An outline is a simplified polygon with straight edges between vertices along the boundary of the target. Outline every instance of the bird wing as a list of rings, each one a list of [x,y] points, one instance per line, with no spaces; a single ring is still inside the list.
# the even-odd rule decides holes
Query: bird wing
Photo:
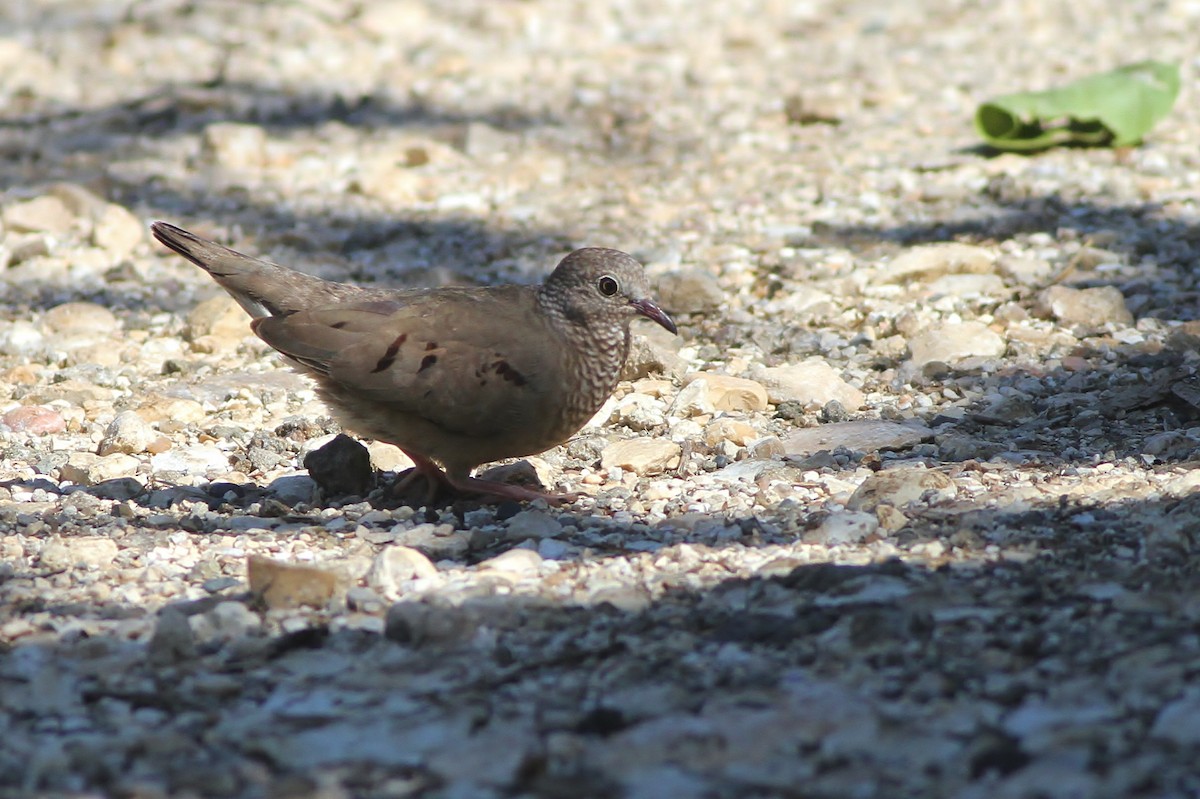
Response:
[[[561,368],[556,368],[553,345],[537,329],[529,289],[443,290],[416,298],[340,303],[253,321],[254,332],[269,345],[310,370],[352,392],[355,396],[401,412],[416,414],[447,431],[467,436],[488,436],[513,425],[533,424],[552,411],[545,403],[561,385]]]

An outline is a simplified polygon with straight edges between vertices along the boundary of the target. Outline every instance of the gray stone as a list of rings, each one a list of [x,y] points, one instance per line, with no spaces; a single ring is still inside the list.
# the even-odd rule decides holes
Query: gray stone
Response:
[[[101,536],[77,536],[79,537],[52,538],[43,545],[40,555],[40,564],[44,570],[63,570],[75,567],[96,568],[108,566],[116,557],[119,551],[116,542],[110,538]]]
[[[115,453],[138,454],[153,449],[163,451],[169,447],[170,442],[155,430],[135,411],[124,411],[116,416],[106,429],[97,449],[98,454],[103,456]]]
[[[563,531],[557,519],[540,510],[528,509],[516,514],[508,520],[506,534],[507,539],[519,541],[531,538],[537,540],[555,537]]]
[[[686,314],[712,311],[721,307],[726,300],[726,295],[716,278],[707,272],[696,270],[670,272],[657,278],[657,296],[665,309],[674,314]]]
[[[901,508],[911,502],[924,501],[933,504],[953,499],[957,494],[957,489],[953,481],[942,472],[920,468],[897,468],[875,473],[867,478],[858,488],[847,503],[847,507],[852,510],[873,511],[879,504],[888,504]]]
[[[1133,323],[1133,317],[1127,306],[1122,292],[1114,286],[1102,286],[1084,289],[1078,289],[1059,285],[1048,288],[1038,295],[1037,310],[1044,315],[1048,315],[1063,324],[1091,330],[1107,325],[1128,326]]]
[[[366,496],[374,479],[369,452],[363,444],[343,434],[339,434],[328,444],[307,454],[302,462],[312,478],[327,496],[343,496],[347,495]]]
[[[931,364],[942,364],[952,367],[969,358],[995,358],[1004,354],[1006,347],[1004,339],[982,322],[942,323],[923,330],[909,340],[911,363],[916,369],[923,369]]]
[[[767,388],[769,401],[776,405],[790,401],[808,405],[823,406],[834,400],[848,409],[856,410],[865,403],[864,393],[850,385],[824,359],[812,358],[799,363],[775,367],[763,367],[753,372],[753,377]]]
[[[267,491],[278,500],[286,505],[293,507],[302,503],[311,504],[314,500],[316,494],[317,484],[310,475],[284,475],[273,480],[267,487]]]
[[[409,546],[393,545],[384,548],[375,558],[367,575],[368,585],[383,596],[394,600],[401,596],[405,586],[413,580],[430,578],[438,576],[438,570],[425,554]]]
[[[985,274],[994,271],[996,257],[993,252],[981,247],[951,242],[944,242],[915,247],[901,254],[882,267],[876,279],[876,283],[902,283],[916,281],[929,281],[937,277],[950,274]]]
[[[879,521],[874,513],[852,511],[832,512],[821,520],[816,528],[806,531],[801,539],[806,543],[833,546],[843,544],[856,544],[862,542],[879,529]]]
[[[787,454],[805,456],[824,450],[831,450],[841,447],[851,451],[870,452],[885,450],[904,450],[933,438],[933,430],[920,424],[904,424],[879,420],[859,420],[822,425],[794,431],[783,438],[783,444]]]

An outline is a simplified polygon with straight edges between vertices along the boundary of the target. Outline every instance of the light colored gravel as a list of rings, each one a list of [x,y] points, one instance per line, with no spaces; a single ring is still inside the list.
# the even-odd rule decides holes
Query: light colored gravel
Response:
[[[286,4],[55,1],[0,6],[0,790],[4,795],[570,797],[755,796],[1162,797],[1198,795],[1200,600],[1196,569],[1200,442],[1198,227],[1200,110],[1188,92],[1143,147],[993,157],[976,149],[970,117],[979,100],[1147,57],[1180,60],[1187,88],[1196,70],[1197,3],[771,2],[309,0]],[[565,507],[402,504],[387,489],[406,462],[393,448],[373,446],[360,496],[331,495],[303,470],[337,434],[309,383],[286,370],[205,275],[150,243],[145,226],[158,217],[324,277],[393,286],[536,280],[574,246],[618,246],[644,261],[682,335],[645,330],[619,391],[574,441],[504,471],[581,495]]]

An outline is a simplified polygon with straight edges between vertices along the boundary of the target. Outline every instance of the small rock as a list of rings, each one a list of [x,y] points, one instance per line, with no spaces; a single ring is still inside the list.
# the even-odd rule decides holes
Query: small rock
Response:
[[[111,203],[106,203],[93,220],[92,243],[105,250],[117,261],[123,260],[129,257],[144,238],[144,228],[142,222],[125,207]]]
[[[781,439],[776,436],[765,436],[749,443],[748,447],[749,451],[750,457],[754,459],[773,459],[781,457],[788,453]]]
[[[49,255],[51,250],[51,235],[42,233],[35,233],[23,234],[10,231],[4,236],[3,241],[0,245],[0,264],[7,266],[16,266]],[[53,269],[57,270],[57,264]]]
[[[670,416],[682,418],[687,418],[691,416],[712,415],[716,410],[710,397],[709,383],[706,378],[690,380],[676,395],[668,411]]]
[[[165,452],[170,446],[170,441],[156,431],[134,411],[124,411],[116,416],[108,426],[98,446],[97,453],[102,456],[117,453],[137,454],[144,452]]]
[[[435,577],[439,574],[436,566],[421,552],[411,547],[398,545],[391,545],[383,549],[374,559],[367,576],[368,585],[383,596],[393,600],[401,596],[406,584],[414,580]]]
[[[674,335],[658,326],[643,325],[633,333],[631,340],[631,348],[622,371],[621,379],[632,381],[641,379],[654,374],[676,377],[682,376],[688,365],[678,353],[681,345],[680,337]]]
[[[435,642],[444,644],[469,640],[478,632],[482,622],[478,614],[467,608],[428,605],[422,602],[402,601],[391,606],[386,614],[385,637],[396,642],[415,647]]]
[[[45,336],[37,326],[27,320],[15,320],[0,326],[0,354],[7,355],[28,357],[42,352],[46,347],[47,342]]]
[[[510,153],[521,145],[519,137],[496,128],[484,122],[476,120],[466,124],[462,137],[462,151],[472,158],[486,158]]]
[[[67,336],[110,335],[119,328],[118,320],[110,310],[94,303],[82,302],[70,302],[55,306],[46,312],[42,318],[41,325],[44,331],[56,337]]]
[[[621,584],[619,585],[607,585],[599,587],[589,592],[584,600],[586,604],[599,605],[606,604],[618,610],[630,613],[637,613],[643,611],[651,605],[652,599],[647,590],[640,585]]]
[[[527,509],[516,514],[508,520],[506,536],[509,540],[541,539],[554,537],[562,533],[562,527],[557,520],[545,512],[533,509]]]
[[[351,586],[346,593],[346,598],[348,609],[369,613],[379,613],[386,605],[385,599],[369,587],[361,586]]]
[[[202,154],[206,161],[219,168],[237,171],[257,171],[265,165],[267,158],[267,135],[263,128],[255,125],[226,122],[220,122],[207,125],[202,134]]]
[[[248,583],[250,591],[269,609],[292,608],[303,606],[324,607],[331,601],[337,588],[337,577],[334,573],[315,567],[282,563],[265,557],[252,555],[247,557]]]
[[[672,313],[681,314],[701,313],[719,309],[726,301],[726,295],[716,278],[712,274],[699,270],[671,272],[660,276],[657,281],[656,296],[664,308]]]
[[[983,323],[970,321],[935,325],[922,331],[909,340],[912,366],[920,370],[932,364],[956,365],[969,358],[995,358],[1004,354],[1006,347],[1004,339]]]
[[[470,549],[470,539],[468,533],[457,531],[449,524],[436,525],[426,522],[408,530],[396,531],[396,543],[421,550],[434,560],[462,558]]]
[[[228,295],[221,294],[198,304],[187,314],[184,331],[184,337],[191,342],[195,351],[209,353],[235,350],[245,338],[251,334],[245,311]]]
[[[161,609],[156,622],[155,628],[147,647],[148,655],[151,662],[162,665],[175,663],[192,659],[196,656],[194,635],[188,618],[181,610],[171,607]]]
[[[506,551],[486,560],[477,565],[480,570],[501,571],[522,575],[529,574],[537,574],[543,562],[542,556],[534,550],[521,548],[514,548]]]
[[[365,31],[383,41],[391,42],[400,41],[415,35],[416,31],[426,30],[431,10],[415,0],[376,0],[364,6],[361,13],[356,19],[356,23]]]
[[[709,395],[716,410],[731,412],[752,412],[765,410],[769,401],[765,387],[753,380],[721,375],[706,375],[704,379],[709,383]]]
[[[86,452],[72,452],[67,461],[60,469],[60,479],[84,486],[92,486],[110,480],[133,476],[141,466],[141,461],[134,456],[124,453],[115,453],[102,456]]]
[[[884,450],[896,451],[910,448],[933,437],[933,430],[922,425],[904,424],[879,420],[859,420],[817,426],[793,431],[782,440],[787,454],[806,456],[824,450],[830,450],[842,447],[850,451],[869,452]]]
[[[761,368],[753,374],[767,389],[769,402],[776,404],[791,401],[807,405],[823,406],[834,400],[849,409],[859,409],[865,402],[865,394],[849,384],[824,359],[812,358],[797,364]]]
[[[758,433],[752,425],[728,418],[719,418],[704,428],[704,442],[710,446],[715,446],[727,441],[739,446],[744,446],[753,439],[758,438]]]
[[[672,415],[681,416],[687,415],[675,411],[683,402],[682,397],[691,397],[684,392],[701,380],[705,385],[704,389],[692,389],[700,396],[707,395],[708,404],[695,406],[699,413],[704,413],[703,407],[710,407],[715,411],[738,412],[750,412],[766,410],[769,400],[767,389],[757,381],[712,373],[695,373],[689,379],[677,397],[671,411]]]
[[[642,475],[660,473],[668,469],[676,468],[679,464],[682,451],[680,445],[672,441],[658,439],[640,438],[620,441],[606,446],[601,455],[601,468],[606,470],[617,467]]]
[[[99,481],[93,484],[87,489],[87,493],[98,498],[122,502],[144,494],[145,486],[139,481],[132,477],[117,477]]]
[[[367,446],[371,465],[374,470],[381,471],[401,472],[414,466],[413,461],[397,446],[379,441],[372,441]]]
[[[846,504],[850,510],[872,511],[881,504],[888,504],[899,508],[916,501],[924,501],[932,504],[953,499],[957,494],[957,488],[952,480],[942,472],[920,468],[897,468],[875,473],[864,480]]]
[[[119,366],[122,362],[124,348],[118,346],[111,340],[97,340],[92,336],[59,339],[55,341],[55,345],[67,353],[67,365],[80,365],[114,367]]]
[[[390,206],[398,208],[428,199],[430,178],[424,172],[411,168],[416,165],[394,156],[364,159],[349,184],[351,190],[370,198],[381,201]]]
[[[878,530],[879,522],[875,514],[855,511],[831,513],[820,522],[817,527],[804,533],[802,539],[805,543],[832,546],[842,544],[855,544],[863,542]]]
[[[940,277],[928,284],[924,293],[933,296],[969,297],[971,296],[998,297],[1012,294],[1006,287],[1002,278],[994,274],[948,274]]]
[[[1053,277],[1056,268],[1044,259],[1022,256],[1004,255],[997,260],[997,269],[1000,275],[1012,283],[1023,286],[1034,286],[1043,285]]]
[[[572,556],[578,549],[567,542],[552,538],[546,538],[539,541],[538,546],[538,553],[545,560],[564,560]]]
[[[203,421],[207,416],[204,406],[196,400],[178,397],[170,397],[150,394],[141,398],[141,404],[136,411],[146,421],[150,423],[157,423],[168,421],[176,425],[194,424]]]
[[[228,642],[258,632],[262,627],[262,619],[242,602],[230,600],[220,602],[206,612],[188,617],[194,639],[199,643]]]
[[[1116,286],[1102,286],[1084,289],[1076,289],[1065,286],[1057,285],[1043,290],[1037,297],[1037,311],[1043,315],[1049,315],[1064,325],[1095,329],[1105,325],[1128,326],[1133,323],[1133,317],[1126,305],[1124,296]]]
[[[96,568],[111,566],[119,551],[116,543],[110,538],[102,536],[76,536],[66,538],[52,537],[42,548],[40,555],[41,568],[48,570],[63,570],[75,567]]]
[[[950,242],[915,247],[903,253],[881,268],[875,282],[880,284],[925,281],[948,274],[985,274],[994,271],[996,257],[991,251],[981,247]]]
[[[817,90],[790,95],[784,98],[784,112],[788,123],[800,125],[839,125],[845,116],[854,113],[855,109],[840,95],[830,95]]]
[[[1187,691],[1184,695],[1164,706],[1159,712],[1150,731],[1152,737],[1162,740],[1166,740],[1180,747],[1194,747],[1200,745],[1200,690],[1194,689]]]
[[[34,435],[47,435],[63,432],[66,428],[66,422],[61,413],[54,409],[36,405],[18,407],[4,413],[0,419],[0,423],[9,430],[16,433],[28,433]]]
[[[307,454],[304,458],[303,465],[325,494],[331,496],[344,496],[349,495],[366,496],[375,477],[371,466],[370,455],[366,447],[354,439],[344,434],[338,434],[331,442]]]
[[[873,508],[881,528],[888,533],[895,533],[904,527],[908,522],[908,517],[894,506],[886,504],[880,504]]]
[[[755,458],[736,462],[710,474],[710,479],[723,483],[731,483],[744,480],[751,481],[757,480],[765,473],[779,466],[770,460]],[[676,518],[669,520],[674,524]]]
[[[273,480],[267,487],[268,493],[280,502],[291,508],[302,503],[307,504],[313,504],[316,495],[317,483],[308,475],[284,475]]]
[[[15,385],[35,385],[40,381],[46,370],[39,364],[30,364],[26,363],[16,365],[0,374],[0,380]]]
[[[665,423],[665,410],[662,402],[652,397],[637,393],[631,393],[620,399],[617,403],[615,411],[616,423],[624,425],[635,431],[645,431],[652,430]]]
[[[176,447],[162,453],[154,454],[151,459],[151,470],[158,473],[174,473],[210,477],[227,471],[230,465],[229,454],[210,444],[195,444],[182,447]]]
[[[518,461],[489,467],[480,471],[477,476],[481,479],[528,487],[536,489],[545,489],[554,484],[554,475],[547,462],[539,458],[531,457]]]
[[[3,210],[2,219],[7,230],[19,233],[43,232],[58,237],[62,237],[70,233],[76,226],[82,226],[82,222],[60,197],[48,194],[8,206]]]

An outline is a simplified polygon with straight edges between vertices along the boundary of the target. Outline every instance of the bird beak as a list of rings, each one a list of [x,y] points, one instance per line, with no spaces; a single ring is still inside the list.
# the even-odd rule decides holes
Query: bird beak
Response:
[[[631,306],[641,315],[655,322],[673,334],[678,333],[676,326],[672,319],[659,307],[654,302],[649,299],[640,299],[630,301]]]

